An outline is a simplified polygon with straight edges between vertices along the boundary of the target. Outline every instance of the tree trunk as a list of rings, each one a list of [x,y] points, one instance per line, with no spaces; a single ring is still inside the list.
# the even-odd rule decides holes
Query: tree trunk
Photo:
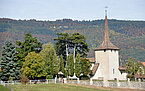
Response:
[[[68,45],[66,41],[66,55],[68,58]]]
[[[76,45],[74,45],[74,53],[73,51],[74,57],[74,70],[75,68],[75,55]]]

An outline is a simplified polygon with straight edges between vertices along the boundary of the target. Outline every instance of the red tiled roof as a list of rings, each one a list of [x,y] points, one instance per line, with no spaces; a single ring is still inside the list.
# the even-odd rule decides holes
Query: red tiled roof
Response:
[[[96,63],[93,68],[92,71],[92,75],[96,75],[95,74],[99,66],[99,63]]]
[[[125,67],[121,67],[120,65],[119,70],[125,70],[126,68]]]
[[[141,76],[137,74],[136,73],[135,78],[145,78],[145,74],[141,75]]]
[[[95,58],[85,58],[89,60],[89,62],[92,62],[90,63],[95,62]]]
[[[145,62],[141,62],[144,66],[145,66]]]

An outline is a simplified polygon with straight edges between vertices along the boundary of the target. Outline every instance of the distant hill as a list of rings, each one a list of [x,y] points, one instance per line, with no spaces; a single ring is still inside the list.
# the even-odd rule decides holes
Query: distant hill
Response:
[[[57,37],[56,34],[57,32],[70,33],[78,32],[86,36],[87,38],[87,43],[89,44],[90,52],[88,53],[88,57],[94,57],[94,53],[93,49],[102,42],[103,38],[104,28],[104,20],[83,21],[74,20],[70,19],[65,19],[53,21],[38,21],[34,19],[28,20],[16,20],[5,18],[0,18],[0,50],[4,42],[7,38],[9,38],[13,39],[14,43],[17,40],[23,40],[24,34],[25,33],[28,31],[33,34],[33,36],[37,37],[41,42],[46,43],[50,42],[54,43],[53,39]],[[109,29],[109,32],[111,41],[117,46],[121,49],[120,52],[120,58],[123,60],[125,60],[129,58],[129,57],[133,57],[140,61],[145,61],[145,21],[129,21],[121,20],[109,19],[108,22],[110,31]]]

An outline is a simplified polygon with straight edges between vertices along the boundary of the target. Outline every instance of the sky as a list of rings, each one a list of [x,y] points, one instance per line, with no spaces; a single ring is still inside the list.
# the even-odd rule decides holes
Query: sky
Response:
[[[23,19],[30,20],[28,19],[45,20],[55,20],[67,18],[67,19],[80,20],[91,20],[104,19],[104,16],[105,6],[108,6],[108,17],[109,19],[126,20],[140,20],[145,21],[145,0],[0,0],[0,18],[8,18],[17,19],[25,20]]]

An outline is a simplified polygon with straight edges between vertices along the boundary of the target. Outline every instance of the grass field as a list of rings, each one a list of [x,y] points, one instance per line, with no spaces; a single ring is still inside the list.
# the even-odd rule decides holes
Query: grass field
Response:
[[[6,87],[2,85],[0,85],[0,91],[8,91],[10,90]]]
[[[90,88],[78,86],[74,86],[65,84],[29,84],[27,85],[11,85],[11,86],[13,90],[14,91],[105,91],[107,90],[102,90],[94,88]]]

